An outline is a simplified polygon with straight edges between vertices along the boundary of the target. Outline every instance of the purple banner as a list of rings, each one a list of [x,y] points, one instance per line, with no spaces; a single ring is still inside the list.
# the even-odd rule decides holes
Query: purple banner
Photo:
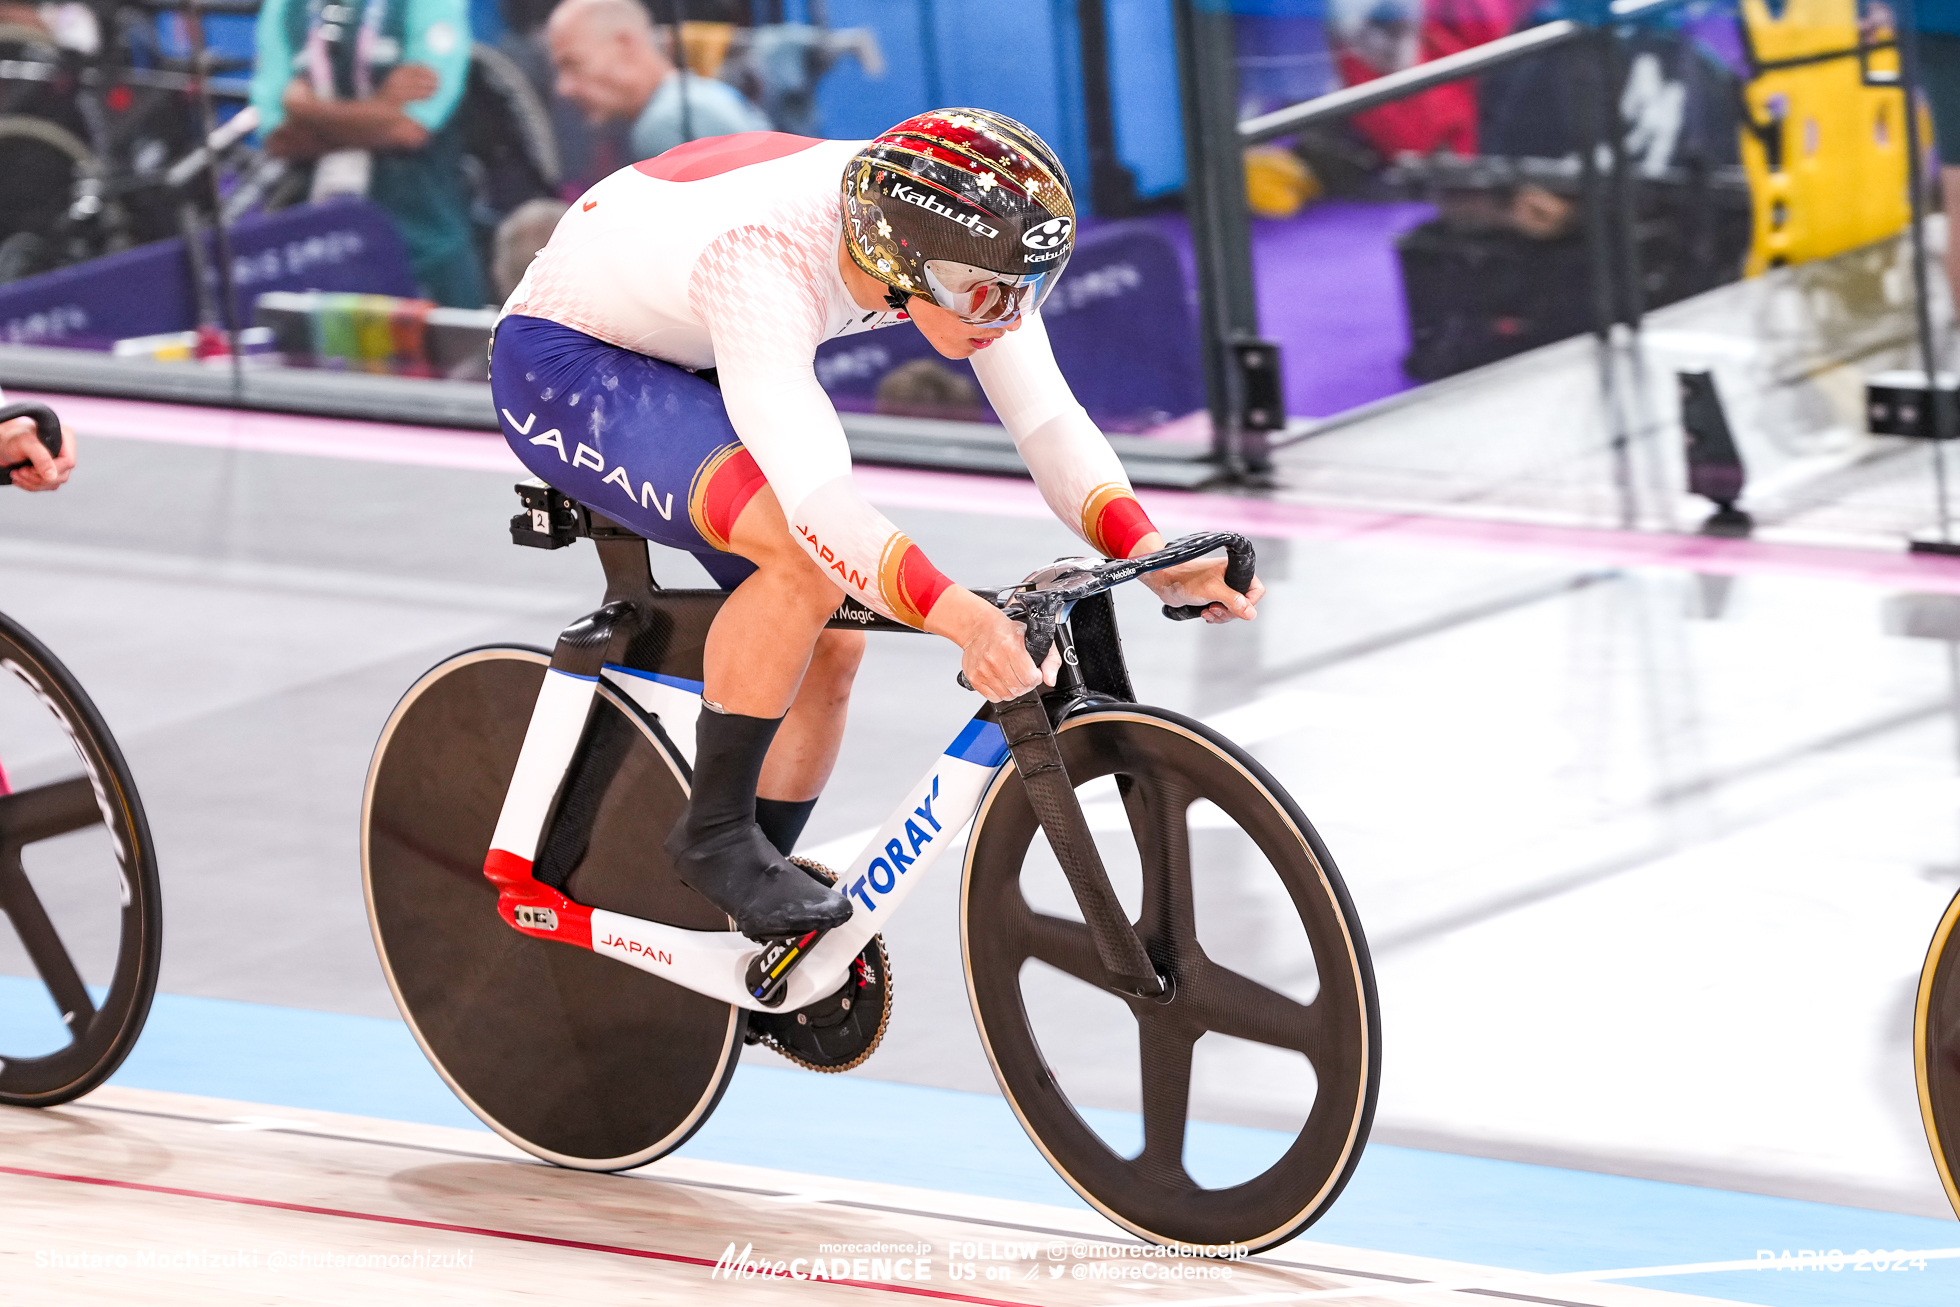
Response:
[[[0,342],[105,348],[118,339],[191,329],[199,325],[198,298],[184,241],[176,237],[0,286]],[[416,288],[399,235],[384,211],[362,200],[296,206],[273,215],[247,217],[230,230],[241,325],[249,324],[257,295],[270,291],[324,290],[414,296]]]
[[[1041,309],[1058,361],[1078,400],[1106,430],[1141,431],[1205,406],[1203,377],[1191,304],[1177,250],[1170,240],[1147,224],[1118,223],[1098,228],[1081,236],[1065,273]],[[990,421],[995,418],[967,362],[941,358],[917,331],[901,327],[828,342],[817,351],[816,374],[839,408],[855,411]]]

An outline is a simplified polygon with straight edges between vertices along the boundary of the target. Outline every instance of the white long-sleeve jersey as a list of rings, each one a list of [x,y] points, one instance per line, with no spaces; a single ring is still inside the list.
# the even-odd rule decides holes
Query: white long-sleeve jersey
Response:
[[[731,424],[774,491],[795,533],[841,585],[885,615],[919,626],[948,582],[911,541],[862,497],[853,483],[846,434],[814,371],[815,350],[826,340],[902,322],[902,313],[863,310],[850,299],[839,268],[842,221],[840,186],[844,166],[864,142],[815,140],[776,133],[751,133],[694,142],[599,181],[571,207],[503,310],[551,320],[626,349],[690,368],[716,367]],[[1107,441],[1073,396],[1057,365],[1038,313],[971,359],[975,372],[1054,513],[1101,554],[1124,557],[1151,527]]]

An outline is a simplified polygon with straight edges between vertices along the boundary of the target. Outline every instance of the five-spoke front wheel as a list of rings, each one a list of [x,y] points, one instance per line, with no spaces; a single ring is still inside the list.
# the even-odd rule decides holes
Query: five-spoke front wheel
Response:
[[[72,1100],[100,1084],[122,1063],[144,1026],[157,982],[161,937],[160,889],[149,830],[125,761],[99,713],[72,675],[27,631],[0,615],[0,912],[13,929],[0,928],[0,977],[8,981],[0,1008],[0,1104],[48,1106]]]
[[[1115,886],[1170,992],[1154,1000],[1121,994],[1099,963],[1094,942],[1059,877],[1017,772],[1005,766],[982,801],[967,858],[960,919],[970,999],[996,1077],[1030,1135],[1069,1185],[1117,1223],[1158,1242],[1267,1248],[1296,1235],[1328,1208],[1357,1164],[1370,1126],[1379,1080],[1378,1006],[1365,940],[1338,873],[1313,829],[1279,785],[1251,757],[1198,724],[1164,710],[1127,705],[1093,709],[1066,721],[1058,733],[1064,758]]]

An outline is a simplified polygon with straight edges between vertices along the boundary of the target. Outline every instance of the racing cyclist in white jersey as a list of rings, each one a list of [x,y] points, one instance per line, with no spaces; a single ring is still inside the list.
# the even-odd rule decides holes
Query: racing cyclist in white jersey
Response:
[[[1067,178],[1053,152],[1027,127],[988,110],[947,109],[913,117],[869,142],[833,142],[762,132],[692,142],[605,178],[569,210],[505,307],[493,344],[492,388],[511,448],[543,480],[650,539],[693,552],[729,595],[708,634],[691,803],[667,843],[679,875],[757,939],[798,935],[848,920],[850,901],[786,860],[835,762],[863,633],[823,629],[846,592],[886,615],[958,643],[966,678],[991,701],[1014,699],[1055,676],[1028,659],[1020,626],[945,576],[854,487],[844,432],[813,371],[817,346],[833,337],[911,322],[945,358],[968,359],[1055,515],[1104,556],[1131,557],[1163,546],[1114,454],[1059,374],[1037,308],[1068,262],[1077,223]],[[1200,560],[1144,578],[1167,604],[1205,604],[1207,621],[1253,618],[1262,585],[1241,596],[1223,582],[1223,560]]]

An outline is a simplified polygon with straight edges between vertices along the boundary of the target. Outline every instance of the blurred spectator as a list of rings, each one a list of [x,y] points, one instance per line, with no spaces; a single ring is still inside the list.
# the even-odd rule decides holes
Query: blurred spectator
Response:
[[[101,45],[101,30],[98,18],[88,5],[70,0],[70,2],[33,4],[0,2],[0,24],[23,28],[48,35],[58,47],[93,56]]]
[[[562,0],[546,26],[546,39],[557,74],[555,86],[558,94],[576,103],[591,121],[631,120],[630,141],[636,159],[651,158],[688,140],[770,128],[764,115],[727,84],[675,69],[644,8],[634,0]]]
[[[514,209],[499,225],[496,234],[492,271],[496,299],[500,303],[508,300],[534,257],[549,240],[559,220],[570,206],[562,200],[540,198],[528,201]]]
[[[1351,87],[1418,64],[1453,55],[1511,32],[1525,4],[1505,0],[1334,0],[1329,12],[1337,65],[1343,84]],[[1466,78],[1354,115],[1353,126],[1369,144],[1389,159],[1406,152],[1429,155],[1443,149],[1465,157],[1477,154],[1478,80]]]
[[[264,0],[257,22],[257,62],[251,90],[269,153],[315,164],[314,196],[360,192],[388,212],[402,235],[415,276],[428,296],[444,305],[475,308],[485,304],[485,289],[470,222],[470,201],[461,166],[461,130],[455,111],[466,85],[471,41],[466,0]]]
[[[760,106],[776,130],[808,136],[823,135],[817,101],[818,84],[840,58],[848,54],[859,62],[867,78],[882,78],[886,67],[876,33],[871,28],[825,29],[805,23],[764,24],[753,28],[744,47],[717,76],[739,88],[754,103]]]
[[[875,393],[875,411],[880,414],[982,422],[986,416],[979,389],[970,374],[955,370],[933,359],[917,358],[892,369],[879,380]]]
[[[560,197],[574,197],[627,162],[626,124],[622,122],[595,125],[588,122],[579,107],[553,92],[556,75],[543,35],[550,14],[553,0],[501,0],[504,35],[499,46],[523,71],[546,108],[559,152],[561,175]]]

